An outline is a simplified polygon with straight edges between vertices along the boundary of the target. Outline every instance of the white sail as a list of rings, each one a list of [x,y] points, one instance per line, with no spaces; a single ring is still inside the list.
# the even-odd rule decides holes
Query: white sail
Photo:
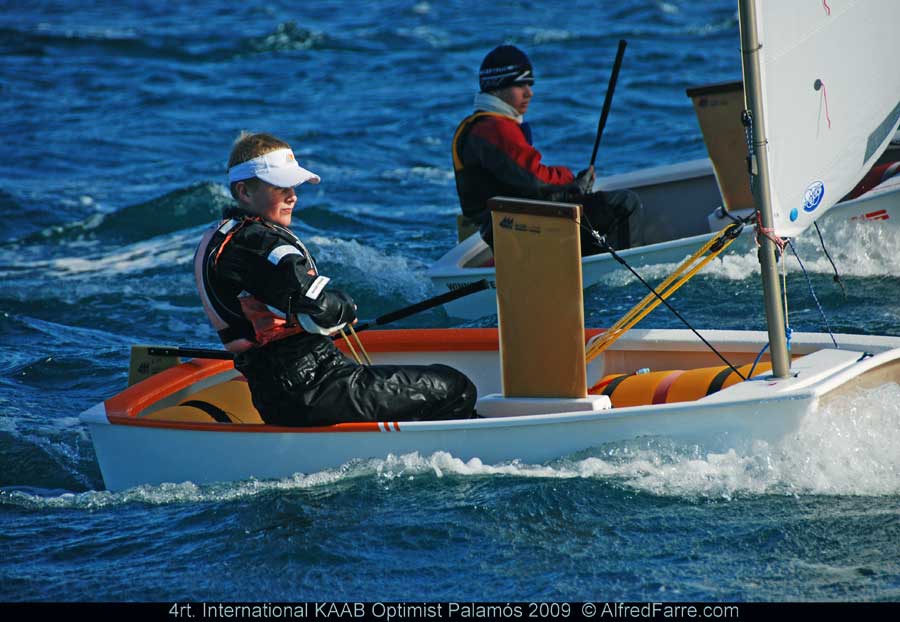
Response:
[[[884,150],[900,123],[900,74],[894,65],[900,53],[900,36],[896,36],[900,18],[900,0],[755,0],[760,51],[761,94],[768,139],[769,175],[775,230],[780,237],[793,237],[812,224],[857,184]]]

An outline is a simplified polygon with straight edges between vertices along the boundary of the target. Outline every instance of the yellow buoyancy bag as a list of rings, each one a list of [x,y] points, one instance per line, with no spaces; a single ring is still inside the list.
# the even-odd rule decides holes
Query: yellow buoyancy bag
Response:
[[[590,389],[590,393],[608,395],[614,407],[623,407],[691,401],[699,399],[743,380],[729,366],[717,366],[687,370],[673,370],[626,374],[612,374],[605,377]],[[754,374],[768,372],[771,368],[771,363],[759,363],[754,370]],[[737,369],[745,376],[749,373],[752,365],[748,364]]]

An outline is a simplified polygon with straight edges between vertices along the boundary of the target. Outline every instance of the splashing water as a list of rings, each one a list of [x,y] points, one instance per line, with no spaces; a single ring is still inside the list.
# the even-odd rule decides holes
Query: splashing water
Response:
[[[665,439],[638,440],[602,448],[596,455],[578,460],[562,460],[546,465],[529,465],[516,462],[503,465],[484,465],[478,458],[464,462],[442,452],[426,458],[413,454],[385,461],[378,473],[393,478],[418,473],[498,476],[502,475],[531,478],[600,478],[614,484],[660,496],[718,498],[752,495],[859,495],[872,496],[900,494],[900,454],[896,450],[900,440],[900,386],[894,383],[850,395],[839,403],[833,403],[810,414],[795,435],[775,445],[757,441],[745,454],[732,449],[723,453],[705,453],[700,447],[678,445]]]

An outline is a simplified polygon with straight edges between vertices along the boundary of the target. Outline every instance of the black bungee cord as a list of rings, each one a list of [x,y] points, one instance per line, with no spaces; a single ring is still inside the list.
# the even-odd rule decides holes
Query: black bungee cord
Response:
[[[680,320],[717,356],[743,380],[748,379],[710,343],[666,300],[621,257],[609,243],[604,235],[600,235],[592,226],[586,214],[582,214],[582,221],[578,225],[590,233],[591,238],[600,250],[609,253],[615,260],[626,268]],[[736,237],[741,233],[744,223],[742,222],[734,226],[728,237]],[[710,249],[711,250],[718,250],[718,245]],[[723,245],[725,237],[718,242]]]
[[[839,286],[846,301],[847,298],[847,293],[836,265],[832,259],[827,249],[826,245],[819,227],[818,222],[813,222],[820,241],[824,254],[831,264],[834,271],[833,279]]]

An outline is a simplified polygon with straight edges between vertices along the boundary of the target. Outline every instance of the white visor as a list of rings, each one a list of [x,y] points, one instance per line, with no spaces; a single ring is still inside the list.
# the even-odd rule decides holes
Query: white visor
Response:
[[[283,148],[265,154],[236,165],[229,169],[229,183],[240,181],[256,177],[276,187],[287,188],[299,185],[308,181],[315,184],[320,182],[319,176],[299,166],[291,149]]]

